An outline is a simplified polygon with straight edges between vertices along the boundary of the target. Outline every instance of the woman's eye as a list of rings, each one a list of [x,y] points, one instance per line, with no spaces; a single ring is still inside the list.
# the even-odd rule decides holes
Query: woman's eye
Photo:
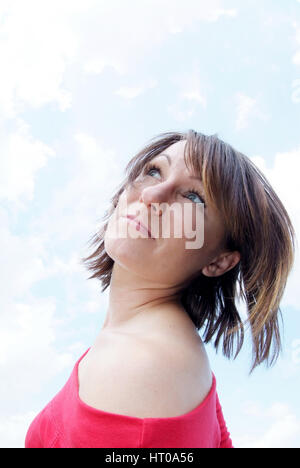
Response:
[[[194,202],[197,203],[202,203],[205,207],[205,203],[203,199],[199,193],[196,189],[190,189],[189,193],[198,198],[198,202]],[[153,170],[154,172],[156,171],[160,174],[161,172],[159,168],[153,164],[150,164],[150,165],[146,167],[145,172],[146,175],[149,175]],[[186,198],[190,199],[188,196]],[[192,199],[191,201],[196,201]]]
[[[160,174],[160,169],[158,168],[154,165],[150,165],[147,169],[146,167],[146,175],[150,175],[148,174],[153,171],[153,170],[159,172]]]
[[[199,194],[194,188],[193,190],[192,190],[189,192],[187,192],[197,197],[199,201],[196,203],[201,203],[205,204],[203,200]],[[194,201],[193,199],[192,201]]]

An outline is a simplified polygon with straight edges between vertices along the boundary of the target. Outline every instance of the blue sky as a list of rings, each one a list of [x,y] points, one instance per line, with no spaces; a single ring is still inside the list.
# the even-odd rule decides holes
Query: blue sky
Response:
[[[299,190],[300,147],[300,2],[296,0],[248,0],[238,1],[164,0],[116,1],[76,0],[28,1],[3,0],[0,5],[0,221],[1,259],[0,396],[0,445],[4,447],[22,447],[27,428],[33,418],[64,384],[78,358],[93,342],[105,317],[108,293],[101,293],[97,280],[87,280],[88,273],[79,263],[115,189],[123,177],[123,171],[128,161],[150,138],[164,131],[184,131],[192,128],[206,134],[215,133],[251,158],[264,172],[286,206],[299,236],[300,228]],[[272,370],[261,366],[250,377],[251,343],[248,335],[242,352],[235,361],[229,361],[207,344],[212,369],[217,377],[218,391],[227,424],[236,447],[300,447],[300,412],[298,400],[300,384],[300,308],[298,300],[300,265],[298,251],[281,306],[284,322],[283,353]]]

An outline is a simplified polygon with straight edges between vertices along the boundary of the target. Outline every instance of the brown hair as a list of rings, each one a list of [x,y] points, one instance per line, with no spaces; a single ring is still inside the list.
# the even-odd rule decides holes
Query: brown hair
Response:
[[[107,254],[104,247],[104,236],[109,218],[117,205],[119,197],[127,185],[133,184],[147,162],[179,140],[187,140],[184,157],[187,165],[192,167],[202,180],[206,201],[221,213],[226,229],[225,250],[238,251],[241,257],[237,265],[219,277],[207,277],[201,273],[182,290],[181,303],[199,331],[204,327],[203,338],[206,344],[215,336],[214,345],[217,351],[221,337],[223,340],[223,354],[228,358],[232,357],[236,338],[235,360],[244,342],[244,325],[249,323],[253,342],[253,359],[250,372],[265,360],[267,365],[275,363],[281,350],[281,341],[278,319],[281,315],[280,304],[289,274],[293,266],[295,253],[295,232],[286,209],[265,177],[249,158],[218,138],[217,134],[209,136],[190,130],[185,132],[170,132],[162,133],[155,137],[132,158],[126,166],[124,179],[111,199],[111,207],[104,213],[102,229],[92,237],[90,246],[97,246],[92,255],[82,259],[88,270],[95,272],[87,279],[98,278],[102,284],[102,292],[109,286],[114,262]],[[244,324],[236,307],[235,299],[244,298],[247,310],[247,319]]]

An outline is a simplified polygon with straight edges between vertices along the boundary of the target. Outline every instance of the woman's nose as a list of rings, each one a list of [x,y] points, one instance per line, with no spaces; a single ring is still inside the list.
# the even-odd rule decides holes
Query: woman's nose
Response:
[[[163,212],[162,208],[159,206],[155,206],[158,204],[160,205],[163,201],[161,196],[156,192],[158,191],[154,191],[148,188],[143,190],[142,191],[139,198],[139,202],[144,203],[146,206],[151,208],[151,205],[153,208],[155,213],[159,216],[161,216]]]

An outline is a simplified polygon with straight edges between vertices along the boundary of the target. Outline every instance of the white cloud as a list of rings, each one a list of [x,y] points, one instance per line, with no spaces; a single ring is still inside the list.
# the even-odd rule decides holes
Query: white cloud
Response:
[[[28,428],[30,424],[36,415],[36,412],[29,411],[31,412],[13,414],[7,417],[2,417],[0,420],[0,448],[25,448],[25,436]]]
[[[299,22],[295,21],[293,21],[292,24],[292,26],[295,30],[295,39],[296,47],[299,47],[299,50],[296,51],[292,58],[292,63],[296,65],[300,65],[300,26]]]
[[[97,75],[102,73],[106,67],[112,67],[119,75],[123,75],[124,74],[124,70],[123,69],[113,57],[106,56],[105,52],[103,51],[101,58],[96,56],[91,58],[86,59],[84,63],[83,64],[83,72],[88,75],[90,74],[93,75],[93,74]]]
[[[0,263],[4,267],[0,269],[1,299],[0,356],[0,371],[1,375],[0,396],[1,406],[0,411],[2,415],[15,414],[18,407],[26,407],[26,399],[36,392],[38,393],[47,382],[74,362],[72,352],[60,353],[57,349],[56,339],[58,326],[62,323],[57,318],[56,299],[50,296],[45,299],[32,297],[30,290],[35,283],[50,276],[46,267],[49,257],[49,253],[45,246],[43,236],[21,234],[17,235],[12,233],[9,228],[9,216],[4,208],[0,208],[0,242],[3,247],[0,251]],[[0,433],[4,426],[0,422]]]
[[[0,210],[0,244],[5,247],[0,250],[0,264],[6,267],[0,268],[1,300],[1,309],[7,303],[16,298],[22,297],[36,281],[43,279],[46,275],[44,262],[47,258],[47,254],[43,240],[43,238],[32,234],[28,236],[24,235],[13,235],[8,228],[8,217],[4,209]]]
[[[261,120],[266,121],[269,117],[259,109],[259,104],[258,99],[255,99],[240,92],[237,92],[235,98],[237,103],[236,112],[237,116],[236,117],[235,127],[237,131],[245,129],[249,126],[250,121],[255,117],[259,118]]]
[[[166,107],[172,118],[180,122],[184,122],[191,117],[197,112],[201,112],[207,108],[207,99],[206,95],[207,91],[207,86],[202,77],[202,72],[198,63],[194,62],[190,70],[186,70],[177,74],[171,78],[171,80],[177,88],[177,99]]]
[[[4,209],[0,210],[0,242],[3,247],[0,252],[0,262],[4,267],[0,269],[1,299],[0,355],[1,381],[6,383],[0,389],[1,396],[0,401],[10,401],[14,391],[17,400],[20,389],[28,388],[34,388],[37,381],[42,382],[69,362],[69,356],[65,355],[60,356],[53,348],[55,337],[54,329],[57,324],[55,316],[56,305],[54,298],[40,299],[33,298],[30,293],[30,288],[38,281],[47,278],[49,274],[45,265],[49,255],[45,248],[43,238],[33,235],[15,235],[10,232],[8,225],[8,216]],[[38,354],[40,359],[35,359]]]
[[[264,159],[260,156],[252,157],[252,161],[260,168],[269,181],[285,207],[290,217],[296,232],[296,256],[293,269],[289,277],[282,302],[283,306],[292,306],[296,309],[299,309],[299,288],[300,266],[300,255],[298,241],[300,237],[300,209],[298,199],[299,197],[295,196],[299,191],[299,179],[298,175],[300,171],[300,147],[289,152],[276,154],[273,166],[267,167]]]
[[[176,104],[168,105],[167,109],[173,119],[177,120],[177,121],[182,123],[189,119],[193,116],[195,112],[194,110],[189,108],[187,109],[182,109],[180,104]]]
[[[182,97],[188,101],[198,103],[203,106],[202,107],[206,108],[207,104],[207,101],[205,96],[201,95],[201,94],[198,89],[193,91],[189,91],[183,92]]]
[[[106,66],[113,67],[119,73],[123,74],[130,70],[139,60],[143,59],[146,53],[164,42],[170,34],[176,34],[181,32],[197,22],[203,21],[214,22],[225,16],[232,18],[236,17],[237,13],[236,9],[222,9],[220,0],[213,0],[209,2],[202,0],[189,0],[188,7],[180,1],[168,0],[151,0],[151,2],[142,2],[138,0],[131,0],[129,8],[127,3],[122,0],[113,0],[105,3],[95,3],[93,10],[93,17],[97,19],[89,18],[89,29],[85,31],[82,47],[87,51],[84,57],[84,67],[86,72],[95,73],[101,73]],[[98,47],[90,47],[94,42]],[[87,44],[90,46],[88,51]]]
[[[120,89],[115,92],[115,94],[120,96],[126,99],[131,99],[135,98],[143,93],[143,88],[141,87],[121,87]]]
[[[38,0],[1,0],[2,20],[0,27],[0,58],[1,62],[0,117],[14,118],[28,106],[38,108],[49,103],[55,103],[61,112],[70,108],[72,104],[72,86],[74,70],[92,74],[99,74],[108,66],[113,67],[118,74],[128,73],[149,51],[163,43],[169,35],[182,31],[197,22],[202,21],[214,22],[223,17],[235,18],[237,14],[236,9],[222,9],[220,0],[190,0],[187,8],[185,3],[172,0],[144,2],[137,0],[131,0],[130,7],[122,0],[112,0],[106,2],[95,0],[54,0],[50,2],[42,2]]]
[[[27,303],[17,301],[6,304],[1,316],[0,344],[1,354],[1,374],[6,384],[1,389],[1,401],[5,401],[5,395],[7,402],[12,396],[12,391],[16,392],[29,390],[43,384],[43,379],[47,379],[70,363],[72,356],[67,354],[61,356],[55,351],[53,346],[55,339],[55,327],[59,322],[56,323],[55,314],[55,303],[54,299],[33,299]],[[14,384],[16,374],[18,377],[18,385]],[[39,359],[34,358],[38,355]]]
[[[25,207],[25,202],[33,200],[34,194],[34,183],[37,172],[47,164],[48,158],[55,156],[54,150],[47,145],[32,137],[29,132],[29,126],[19,118],[17,121],[17,129],[9,133],[3,133],[0,143],[0,151],[1,155],[0,162],[0,199],[14,203],[20,208]]]
[[[300,51],[299,51],[295,53],[292,59],[292,62],[296,65],[300,65]]]
[[[229,10],[223,9],[217,9],[215,13],[215,19],[217,19],[223,16],[227,16],[233,18],[237,17],[238,13],[237,9],[227,9]]]
[[[2,5],[6,9],[0,28],[0,55],[1,65],[0,113],[9,118],[15,117],[27,105],[37,108],[50,102],[56,102],[62,112],[71,106],[71,95],[63,86],[64,73],[68,64],[72,63],[76,55],[77,45],[76,37],[72,32],[69,21],[74,11],[76,2],[69,12],[67,7],[70,6],[70,2],[60,2],[56,0],[52,2],[42,2],[34,0],[29,0],[25,2],[18,0],[2,0]]]
[[[137,97],[144,93],[149,89],[155,88],[154,87],[158,84],[157,80],[149,80],[148,82],[142,85],[134,87],[130,86],[124,86],[115,91],[115,94],[129,100]]]
[[[249,97],[240,93],[237,96],[238,102],[237,107],[237,111],[236,128],[239,130],[247,127],[249,116],[254,112],[256,105],[256,100]]]
[[[182,33],[187,23],[194,21],[194,18],[186,18],[181,15],[187,13],[180,11],[181,5],[177,5],[173,0],[173,5],[178,7],[174,15],[174,10],[172,7],[172,12],[169,11],[165,18],[166,18],[166,29],[169,33],[174,34]],[[205,10],[205,6],[204,9],[202,4],[202,14],[205,15],[201,19],[212,22],[216,21],[223,16],[227,16],[232,18],[237,16],[237,9],[228,9],[216,8],[211,10]],[[192,6],[197,6],[196,4]]]
[[[104,149],[96,139],[82,132],[74,135],[74,140],[77,147],[67,163],[69,168],[67,179],[61,188],[56,188],[47,210],[33,220],[31,229],[47,238],[48,242],[55,238],[61,241],[75,239],[77,235],[86,238],[95,228],[96,217],[102,217],[112,195],[112,191],[120,183],[123,176],[123,167],[113,149]],[[109,186],[106,180],[110,181]]]
[[[244,435],[236,434],[232,434],[236,447],[241,448],[299,448],[300,426],[300,421],[295,414],[292,409],[288,404],[280,402],[275,402],[267,408],[255,402],[247,402],[244,407],[243,413],[248,421],[248,426],[254,428]]]

